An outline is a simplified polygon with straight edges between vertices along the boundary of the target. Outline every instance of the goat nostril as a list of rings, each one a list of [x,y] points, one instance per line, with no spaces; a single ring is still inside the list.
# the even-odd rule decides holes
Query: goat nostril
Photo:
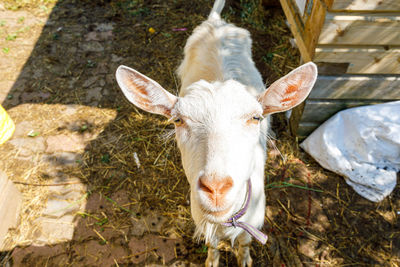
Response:
[[[207,193],[212,195],[216,194],[219,195],[223,195],[227,193],[232,187],[233,185],[233,181],[231,177],[229,176],[222,178],[213,179],[209,179],[205,176],[202,176],[199,180],[199,189]]]
[[[204,177],[201,177],[199,180],[199,186],[200,190],[201,190],[207,193],[212,194],[214,193],[214,188],[213,190],[212,184],[208,183]]]
[[[231,189],[233,185],[233,181],[231,177],[227,176],[229,177],[224,178],[224,180],[222,184],[220,186],[219,190],[218,190],[220,194],[224,194],[223,195]]]

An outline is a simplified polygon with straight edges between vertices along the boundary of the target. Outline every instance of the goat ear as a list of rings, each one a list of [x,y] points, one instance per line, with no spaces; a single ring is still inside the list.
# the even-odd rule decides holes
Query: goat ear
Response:
[[[315,64],[311,62],[309,62],[295,69],[285,76],[273,83],[266,91],[259,95],[258,99],[262,106],[264,115],[273,113],[286,111],[296,106],[304,101],[313,87],[317,77],[317,68]]]
[[[177,97],[171,94],[159,85],[158,83],[135,70],[122,65],[118,67],[116,74],[116,79],[122,91],[128,100],[139,108],[152,113],[163,115],[169,118],[171,117],[171,111],[177,100]]]

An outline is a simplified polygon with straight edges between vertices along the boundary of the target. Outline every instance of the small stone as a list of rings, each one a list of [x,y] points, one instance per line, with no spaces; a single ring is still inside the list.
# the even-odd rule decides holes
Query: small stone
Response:
[[[72,115],[76,113],[78,109],[78,107],[80,106],[71,104],[69,105],[65,105],[65,110],[62,112],[66,115]]]
[[[35,79],[38,79],[42,77],[43,75],[43,70],[39,68],[37,69],[35,69],[32,77]]]
[[[99,41],[99,37],[97,36],[97,32],[93,31],[85,35],[85,40],[88,41]]]
[[[10,140],[9,143],[11,144],[17,149],[18,157],[27,157],[31,156],[36,153],[44,152],[45,150],[44,138],[40,136],[39,136],[32,138],[28,137],[24,138],[15,138]]]
[[[52,136],[48,137],[46,141],[47,147],[46,152],[48,153],[52,153],[60,151],[71,152],[83,152],[85,145],[84,141],[82,137],[75,134],[71,135],[59,134],[61,135]]]
[[[83,193],[76,191],[69,191],[69,192],[62,194],[58,194],[57,192],[53,192],[53,193],[49,195],[49,199],[52,199],[66,201],[77,201],[83,197],[84,195]]]
[[[89,102],[93,100],[96,101],[100,101],[102,97],[102,92],[101,94],[102,88],[100,87],[96,87],[88,90],[87,89],[86,102]]]
[[[26,137],[29,132],[33,129],[33,125],[31,122],[27,121],[23,121],[21,122],[16,124],[15,127],[15,131],[13,136],[14,138],[19,137]]]
[[[101,32],[112,31],[114,28],[113,24],[109,23],[101,23],[96,25],[98,26],[94,29],[97,31]]]
[[[50,93],[44,92],[35,92],[31,93],[27,92],[25,92],[21,94],[20,98],[22,102],[23,102],[42,101],[48,99],[51,95]]]
[[[84,43],[80,46],[83,51],[90,52],[100,52],[104,51],[104,47],[98,42],[97,41],[93,41],[93,42]]]
[[[312,259],[313,259],[316,254],[316,249],[318,245],[318,242],[307,238],[298,238],[299,242],[298,243],[298,251],[302,254]]]
[[[138,237],[143,236],[143,235],[146,230],[146,226],[143,221],[139,220],[136,220],[132,219],[132,224],[133,226],[131,230],[131,234]]]
[[[104,31],[106,32],[102,32],[99,34],[100,40],[110,40],[113,36],[113,35],[112,31]]]
[[[114,54],[110,55],[112,56],[111,61],[114,62],[118,62],[122,60],[123,60],[123,58],[118,56]]]
[[[80,210],[80,205],[76,203],[72,203],[64,200],[62,200],[51,199],[47,201],[47,204],[46,208],[43,213],[44,216],[57,218],[68,214],[73,214]]]
[[[96,82],[97,81],[97,77],[91,77],[89,78],[83,83],[82,87],[85,88],[89,87],[90,86]]]
[[[111,198],[121,206],[127,206],[131,201],[129,197],[129,195],[128,191],[124,190],[119,190],[111,195]],[[120,172],[114,172],[120,175],[120,177],[126,173]]]
[[[53,218],[41,217],[35,221],[36,226],[36,230],[34,233],[34,240],[33,244],[37,245],[50,244],[54,244],[71,240],[73,236],[74,232],[74,228],[73,221],[74,216],[68,215],[57,219]]]
[[[109,73],[108,66],[107,62],[100,62],[97,66],[95,70],[93,72],[94,75],[102,74],[106,74]]]
[[[59,175],[50,182],[53,184],[57,184],[70,183],[66,185],[51,186],[48,188],[49,192],[54,192],[57,194],[66,194],[73,191],[79,192],[83,195],[82,196],[86,193],[87,189],[85,185],[81,183],[80,179],[71,177],[66,177],[68,176],[62,174],[60,175]],[[51,175],[54,176],[56,175]],[[84,204],[83,202],[82,205]]]
[[[4,243],[5,237],[9,228],[13,228],[17,226],[21,206],[22,198],[20,193],[13,183],[8,179],[7,175],[0,170],[0,215],[1,219],[0,228],[0,251],[5,250]]]
[[[109,74],[107,74],[106,77],[106,82],[109,84],[114,84],[112,83],[116,82],[115,77],[115,75]]]

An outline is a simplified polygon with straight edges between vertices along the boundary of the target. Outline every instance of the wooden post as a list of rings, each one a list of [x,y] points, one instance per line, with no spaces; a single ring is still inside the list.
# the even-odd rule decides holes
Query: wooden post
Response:
[[[312,61],[318,41],[319,36],[324,23],[327,7],[326,5],[331,5],[331,1],[325,2],[321,0],[307,0],[304,8],[303,14],[300,14],[300,10],[297,5],[293,0],[280,0],[284,12],[290,26],[291,31],[295,39],[301,55],[301,63]],[[289,121],[291,134],[296,137],[299,123],[300,122],[305,104],[304,103],[293,109]]]

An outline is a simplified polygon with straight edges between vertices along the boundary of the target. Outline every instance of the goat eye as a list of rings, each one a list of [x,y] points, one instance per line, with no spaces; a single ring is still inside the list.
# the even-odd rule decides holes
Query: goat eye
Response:
[[[262,117],[260,116],[255,116],[251,117],[251,118],[247,120],[247,124],[257,124],[261,121]]]
[[[181,126],[183,124],[183,120],[180,118],[175,118],[177,119],[173,119],[175,120],[173,121],[176,126]]]

